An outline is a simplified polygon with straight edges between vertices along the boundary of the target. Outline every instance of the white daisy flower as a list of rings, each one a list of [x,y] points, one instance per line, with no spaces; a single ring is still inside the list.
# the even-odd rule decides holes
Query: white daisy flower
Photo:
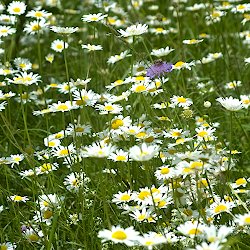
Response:
[[[229,97],[222,98],[222,97],[216,99],[224,108],[230,111],[237,111],[243,108],[243,104],[241,100],[234,98],[231,96]]]
[[[123,37],[138,36],[147,32],[148,30],[148,25],[145,24],[141,25],[143,24],[136,24],[138,25],[133,25],[128,27],[125,31],[121,29],[117,31],[121,34],[122,38]]]
[[[7,10],[9,14],[14,15],[23,15],[21,14],[25,13],[26,7],[27,7],[24,2],[18,1],[14,1],[12,2],[8,5],[8,6]]]

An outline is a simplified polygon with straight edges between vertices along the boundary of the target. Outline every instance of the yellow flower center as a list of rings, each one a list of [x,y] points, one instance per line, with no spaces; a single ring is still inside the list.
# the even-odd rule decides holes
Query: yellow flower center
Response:
[[[90,20],[93,21],[97,21],[98,19],[98,17],[91,17]]]
[[[178,103],[186,103],[187,99],[186,101],[186,98],[182,97],[178,97],[177,99]]]
[[[131,197],[129,197],[131,196],[127,194],[123,194],[120,198],[120,200],[125,201],[129,201]]]
[[[1,245],[0,248],[0,250],[8,250],[8,247],[5,245]]]
[[[63,45],[62,44],[58,44],[57,43],[56,48],[59,50],[63,49]]]
[[[69,109],[67,105],[65,104],[59,104],[56,109],[59,110],[64,110],[64,111]]]
[[[38,12],[35,13],[35,17],[42,17],[43,15],[43,13],[38,11]]]
[[[204,131],[200,131],[197,135],[200,137],[206,137],[208,134],[208,132],[203,130]]]
[[[112,238],[119,240],[125,240],[127,237],[126,233],[123,231],[119,230],[117,231],[112,234]]]
[[[181,136],[181,133],[177,131],[173,132],[171,134],[172,137],[177,137]]]
[[[48,163],[44,163],[41,167],[41,172],[44,172],[52,170],[52,164]]]
[[[32,26],[32,31],[37,31],[41,29],[41,26],[38,24],[36,24]]]
[[[140,200],[144,200],[146,197],[150,196],[150,192],[145,190],[146,191],[141,191],[138,196],[138,197]]]
[[[21,10],[19,7],[15,7],[14,9],[13,7],[13,12],[19,13]]]
[[[176,140],[176,144],[180,144],[185,142],[185,139],[183,138],[178,139]]]
[[[144,85],[140,85],[135,88],[135,92],[141,92],[146,90],[146,87]]]
[[[178,62],[173,66],[177,67],[181,67],[185,64],[184,63],[183,61],[180,61]]]
[[[59,151],[59,155],[61,156],[68,155],[69,154],[69,150],[67,149],[63,149]]]
[[[50,141],[48,144],[49,147],[53,147],[57,144],[53,141]]]
[[[111,129],[117,129],[122,126],[124,125],[124,124],[123,120],[119,119],[114,119],[116,120],[112,121],[111,127],[113,128]]]
[[[116,158],[117,161],[126,161],[126,157],[122,155],[118,155]]]
[[[235,185],[240,185],[238,186],[243,185],[247,184],[247,182],[245,178],[241,178],[237,179],[235,183],[237,184]]]
[[[6,29],[1,29],[1,33],[7,33],[9,31]]]
[[[107,111],[113,111],[114,109],[112,105],[107,105],[107,107],[106,105],[104,109]]]
[[[145,80],[145,77],[143,76],[138,76],[134,79],[137,81],[141,81]],[[144,68],[143,67],[143,69],[144,69]]]
[[[137,134],[136,135],[137,138],[142,138],[148,135],[144,132],[141,132]]]
[[[198,229],[198,228],[194,228],[188,231],[189,236],[190,235],[195,235],[203,233],[201,231],[201,230]]]
[[[215,206],[214,212],[217,213],[223,212],[227,210],[227,206],[226,206],[222,204],[218,205],[216,208]]]
[[[22,201],[23,199],[23,197],[19,196],[15,196],[13,200],[16,201]]]
[[[84,128],[82,127],[76,127],[75,130],[75,132],[84,132]]]
[[[167,167],[165,167],[161,169],[160,173],[164,175],[168,174],[170,171],[171,170]]]
[[[244,220],[245,225],[246,224],[250,224],[250,217],[246,217]]]
[[[156,28],[156,31],[159,32],[159,33],[164,31],[164,29],[162,28]]]
[[[122,80],[116,80],[114,83],[115,86],[121,85],[124,81]]]

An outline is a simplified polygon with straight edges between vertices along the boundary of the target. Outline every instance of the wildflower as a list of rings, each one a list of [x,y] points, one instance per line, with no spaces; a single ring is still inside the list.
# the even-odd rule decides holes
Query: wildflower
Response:
[[[140,245],[145,247],[149,250],[152,250],[154,247],[155,246],[160,244],[167,243],[167,238],[161,234],[159,234],[155,232],[150,232],[146,234],[143,234],[143,236],[139,238],[139,241]]]
[[[152,50],[151,55],[158,57],[162,57],[167,55],[173,51],[175,50],[169,47],[165,47],[167,48],[154,49]]]
[[[236,221],[234,222],[240,226],[249,226],[250,224],[250,213],[246,213],[248,214],[242,214],[244,215],[238,214],[234,217],[236,217],[234,221]]]
[[[15,24],[17,19],[16,18],[15,16],[2,14],[0,16],[0,23],[2,24],[9,25],[13,25]]]
[[[226,86],[227,89],[235,89],[240,86],[241,86],[241,81],[234,81],[227,83]]]
[[[250,95],[240,95],[240,99],[242,103],[242,106],[247,109],[250,105]]]
[[[121,29],[117,31],[121,34],[122,38],[123,37],[138,36],[142,34],[147,32],[148,30],[148,26],[145,24],[141,25],[143,24],[136,24],[138,25],[133,25],[128,27],[125,31]]]
[[[197,237],[201,237],[205,229],[205,226],[201,223],[197,221],[188,221],[183,224],[182,224],[177,228],[181,233],[190,237],[191,238]]]
[[[158,154],[159,150],[159,146],[155,145],[146,146],[148,145],[146,143],[142,143],[142,145],[138,146],[136,145],[130,148],[129,153],[129,157],[134,160],[137,161],[147,161],[151,159]]]
[[[73,97],[76,105],[79,106],[94,106],[94,105],[98,100],[100,97],[101,96],[95,93],[91,90],[87,90],[83,89],[81,90],[77,90],[73,91]]]
[[[249,3],[247,4],[241,4],[234,6],[236,7],[231,10],[233,13],[242,13],[249,12],[250,10],[250,5]]]
[[[216,99],[224,108],[230,111],[237,111],[243,108],[243,106],[242,101],[241,101],[238,99],[234,98],[231,96],[229,97],[223,98],[221,97]]]
[[[8,6],[7,10],[9,14],[14,15],[23,15],[21,14],[25,13],[26,7],[27,7],[24,2],[16,1],[12,1],[14,2],[11,2]]]
[[[54,54],[50,53],[48,55],[47,54],[45,58],[46,60],[47,61],[50,63],[52,63],[54,60]]]
[[[17,68],[22,70],[25,71],[30,70],[32,67],[32,65],[29,59],[23,58],[17,57],[19,58],[15,58],[14,63]]]
[[[46,26],[47,28],[49,24],[44,20],[46,19],[42,19],[40,20],[36,20],[26,24],[24,30],[26,32],[29,34],[35,34],[39,32],[40,33],[41,33],[46,30]]]
[[[135,241],[137,241],[139,236],[139,232],[135,231],[133,227],[131,227],[124,229],[119,226],[112,226],[111,230],[106,230],[106,229],[99,232],[98,235],[99,238],[102,238],[102,242],[108,241],[110,240],[114,242],[115,243],[123,243],[127,245],[127,246],[131,246],[135,245]]]
[[[108,16],[107,15],[107,14],[98,13],[96,14],[89,14],[85,15],[82,17],[82,21],[87,22],[97,22],[101,21]]]
[[[49,110],[50,108],[52,112],[65,112],[69,111],[73,109],[77,109],[78,107],[73,103],[70,102],[72,101],[67,101],[63,103],[62,103],[59,101],[58,103],[54,103],[50,105],[49,106]]]
[[[223,246],[219,244],[221,243],[217,242],[213,242],[208,244],[209,243],[203,242],[202,241],[201,245],[196,245],[196,246],[195,250],[222,250],[223,248]]]
[[[51,26],[50,28],[53,32],[64,35],[68,35],[76,32],[80,29],[77,27],[65,27]]]
[[[176,96],[174,95],[171,99],[170,97],[171,103],[171,107],[175,107],[176,106],[185,108],[191,106],[193,103],[191,99],[190,98],[186,98],[182,96]]]
[[[91,126],[89,125],[85,125],[77,123],[78,124],[69,124],[66,129],[66,133],[67,135],[76,136],[80,136],[88,134],[92,133],[91,132]]]
[[[44,10],[38,9],[37,10],[33,10],[29,11],[26,15],[26,17],[30,17],[38,19],[47,19],[53,14],[51,13],[50,13]]]
[[[155,35],[160,34],[168,34],[169,32],[169,31],[164,29],[161,27],[156,27],[158,28],[153,28],[149,29],[150,33],[157,34]]]
[[[37,229],[35,230],[34,231],[34,227],[30,228],[24,228],[26,229],[22,231],[22,233],[27,240],[31,242],[39,242],[43,236],[43,234],[41,230],[38,231]]]
[[[166,180],[174,177],[175,176],[175,172],[174,168],[170,167],[168,166],[170,165],[163,165],[165,166],[161,166],[155,173],[156,178],[159,180]]]
[[[190,45],[194,44],[197,44],[202,42],[203,40],[204,39],[199,40],[195,39],[190,39],[192,40],[183,40],[183,44],[190,44],[188,45],[192,44]]]
[[[25,201],[29,200],[27,196],[26,196],[12,195],[14,196],[10,196],[10,200],[14,201],[15,202],[27,202]]]
[[[20,73],[19,73],[14,76],[13,80],[9,79],[8,80],[10,83],[19,84],[27,86],[34,84],[38,84],[39,81],[40,83],[41,76],[40,76],[37,74],[31,73],[33,72],[28,73],[25,71]]]
[[[53,150],[52,153],[52,154],[58,158],[63,158],[68,156],[74,153],[75,152],[75,148],[74,148],[73,144],[68,145],[67,147],[61,146],[59,146],[51,149]]]
[[[191,66],[194,66],[195,64],[193,61],[188,63],[187,62],[180,61],[176,62],[173,66],[173,69],[178,70],[183,69],[187,68],[185,69],[191,70]]]
[[[100,114],[110,114],[108,113],[115,114],[120,114],[123,109],[121,105],[109,103],[105,102],[107,103],[104,103],[104,105],[98,104],[95,106],[97,110],[101,111],[98,113]]]
[[[219,202],[215,201],[217,202],[212,203],[209,209],[208,208],[208,213],[212,215],[213,216],[215,216],[216,215],[224,212],[229,213],[231,210],[235,205],[233,202],[227,202],[223,201]]]
[[[102,46],[100,45],[94,45],[89,44],[85,45],[81,45],[82,48],[88,50],[88,52],[93,51],[103,50]]]
[[[57,169],[58,168],[58,164],[56,163],[50,164],[52,163],[45,163],[35,169],[36,174],[38,175],[45,174],[45,173],[48,174],[48,173],[53,171]]]
[[[228,227],[224,225],[223,225],[217,229],[217,227],[213,225],[206,227],[205,234],[205,238],[206,238],[208,242],[219,242],[221,243],[226,242],[226,237],[233,232],[233,228],[232,227]]]
[[[112,198],[112,202],[117,203],[115,204],[126,203],[132,200],[133,199],[133,195],[132,195],[130,190],[125,192],[120,192],[119,190],[118,194],[115,194],[113,200]]]
[[[157,61],[151,66],[147,69],[147,71],[146,76],[152,78],[150,79],[157,77],[159,77],[165,74],[166,73],[168,73],[172,71],[172,65],[171,63],[167,63],[160,60],[158,61]]]
[[[102,142],[95,142],[91,144],[93,145],[86,146],[82,149],[81,154],[82,157],[93,157],[102,158],[107,157],[117,148],[111,144],[109,144]]]
[[[16,244],[14,244],[10,242],[6,242],[4,243],[0,243],[0,249],[3,250],[12,250],[16,249]]]
[[[83,188],[84,183],[85,181],[85,183],[90,181],[88,177],[82,172],[80,173],[71,173],[65,177],[64,182],[63,182],[67,189],[68,190],[74,192],[80,191],[79,190],[82,186]]]
[[[122,52],[118,55],[116,55],[109,57],[109,59],[107,61],[108,64],[114,64],[119,61],[127,57],[131,56],[131,54],[128,54],[128,50]]]
[[[0,26],[0,37],[5,37],[9,35],[14,34],[16,31],[16,29],[9,26]]]
[[[67,43],[62,40],[56,39],[58,40],[53,41],[51,45],[51,49],[52,49],[57,52],[62,52],[63,50],[68,48],[68,43]]]
[[[127,162],[128,160],[128,152],[126,152],[121,149],[119,150],[117,150],[109,155],[108,159],[109,159],[115,162]]]

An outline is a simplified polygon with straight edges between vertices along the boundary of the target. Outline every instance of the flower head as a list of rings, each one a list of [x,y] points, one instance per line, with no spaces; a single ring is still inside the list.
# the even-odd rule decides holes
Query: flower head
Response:
[[[161,75],[165,75],[164,74],[172,71],[172,65],[171,63],[167,63],[160,60],[157,60],[154,64],[147,69],[147,71],[146,76],[151,78],[151,79],[156,77],[160,77]]]
[[[223,98],[221,97],[216,99],[224,108],[230,111],[237,111],[243,108],[243,106],[242,101],[241,101],[238,99],[236,99],[231,96],[229,97]]]

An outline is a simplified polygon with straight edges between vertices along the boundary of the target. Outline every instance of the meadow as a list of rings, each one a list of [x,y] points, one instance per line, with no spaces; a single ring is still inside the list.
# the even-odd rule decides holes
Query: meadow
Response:
[[[0,1],[0,186],[0,250],[26,249],[115,250],[125,249],[138,250],[142,249],[244,250],[250,249],[250,196],[249,192],[250,170],[250,3],[246,0],[203,0],[34,0],[12,1]]]

